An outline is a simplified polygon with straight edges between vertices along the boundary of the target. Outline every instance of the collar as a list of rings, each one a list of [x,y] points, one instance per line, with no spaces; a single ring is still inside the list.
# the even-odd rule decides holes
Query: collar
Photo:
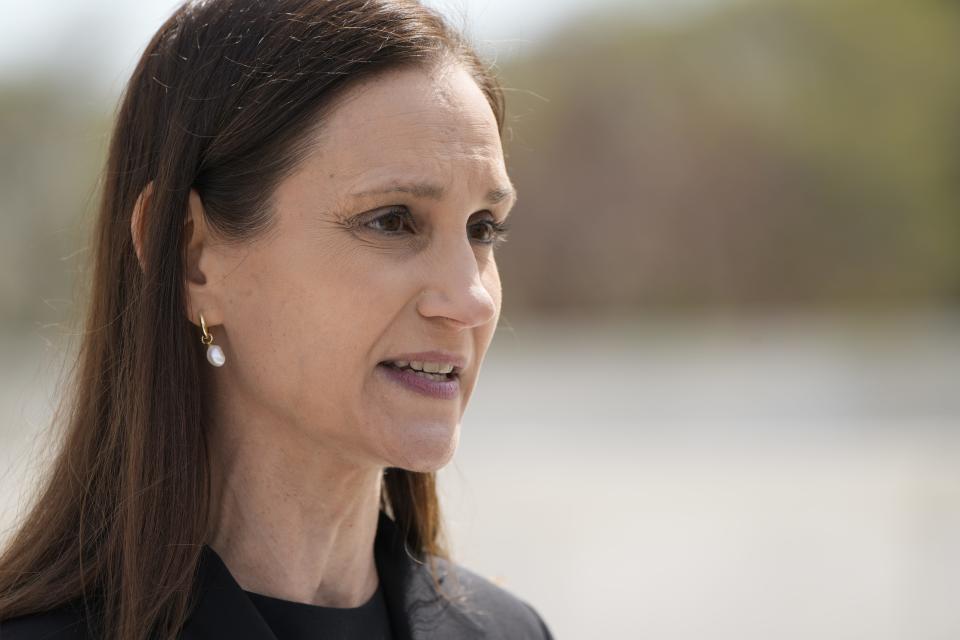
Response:
[[[428,566],[409,552],[398,526],[385,512],[380,510],[374,548],[375,560],[395,640],[430,640],[453,637],[467,639],[482,637],[482,630],[456,603],[441,596],[435,588]],[[278,640],[221,559],[210,547],[204,545],[198,569],[195,591],[195,606],[181,633],[180,640],[205,640],[210,638],[227,637],[237,640]],[[442,586],[450,568],[449,563],[438,559],[439,582]]]

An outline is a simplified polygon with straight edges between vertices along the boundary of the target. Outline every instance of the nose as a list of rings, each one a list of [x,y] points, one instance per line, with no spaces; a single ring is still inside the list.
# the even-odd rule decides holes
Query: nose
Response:
[[[449,249],[436,249],[427,269],[428,283],[418,299],[417,307],[422,316],[429,318],[441,318],[460,328],[469,328],[482,325],[494,319],[497,313],[497,303],[488,286],[499,286],[499,276],[490,256],[478,257],[476,247],[466,238],[461,237],[459,241],[448,243]],[[497,280],[491,283],[484,283],[484,268],[491,269],[485,278]]]

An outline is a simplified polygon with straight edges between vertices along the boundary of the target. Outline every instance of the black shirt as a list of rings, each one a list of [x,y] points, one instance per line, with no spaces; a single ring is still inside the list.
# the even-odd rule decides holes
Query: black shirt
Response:
[[[407,546],[404,534],[390,516],[381,510],[374,550],[379,582],[389,621],[389,632],[395,640],[552,640],[552,635],[543,620],[531,605],[479,575],[442,557],[432,557],[443,594],[438,589],[425,557],[414,556]],[[179,640],[279,640],[289,640],[281,629],[274,631],[249,594],[241,588],[222,561],[209,546],[205,546],[199,563],[189,616],[179,635]],[[79,598],[54,608],[0,621],[0,639],[5,640],[100,640],[106,636],[99,632],[99,618],[88,619],[90,613]],[[383,608],[373,615],[362,616],[365,622],[383,621]],[[312,638],[319,640],[330,637],[321,630],[313,629]],[[281,614],[280,620],[293,619]]]
[[[244,590],[278,640],[393,640],[387,609],[381,586],[367,602],[357,607],[345,608],[320,606],[281,599]]]

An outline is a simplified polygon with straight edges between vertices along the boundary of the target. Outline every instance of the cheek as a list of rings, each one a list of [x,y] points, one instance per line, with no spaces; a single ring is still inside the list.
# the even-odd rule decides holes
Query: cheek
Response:
[[[363,410],[363,385],[372,376],[378,349],[388,347],[381,339],[413,295],[411,287],[415,278],[394,260],[362,250],[345,251],[333,246],[306,252],[289,246],[256,256],[250,256],[237,274],[237,281],[246,283],[235,290],[227,323],[238,355],[244,362],[245,387],[277,412],[300,424],[316,422],[317,414],[330,418],[322,422],[333,426],[351,424]]]

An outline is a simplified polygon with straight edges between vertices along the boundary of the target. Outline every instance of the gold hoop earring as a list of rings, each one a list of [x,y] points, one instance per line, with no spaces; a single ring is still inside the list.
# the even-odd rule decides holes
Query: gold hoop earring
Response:
[[[213,335],[209,333],[202,312],[199,316],[203,334],[201,338],[201,342],[208,346],[206,355],[208,362],[214,366],[219,367],[223,366],[225,362],[225,356],[221,346],[213,344]]]

